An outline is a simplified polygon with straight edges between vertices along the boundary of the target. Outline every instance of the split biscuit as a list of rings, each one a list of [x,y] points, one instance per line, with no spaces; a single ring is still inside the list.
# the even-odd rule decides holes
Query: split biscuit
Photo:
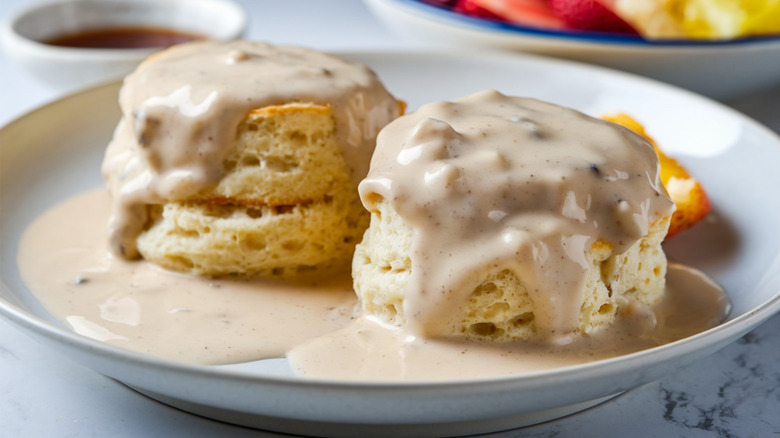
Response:
[[[335,123],[329,106],[298,103],[261,108],[251,111],[239,125],[233,148],[225,162],[226,174],[217,185],[186,201],[166,203],[153,208],[148,228],[138,237],[138,249],[144,259],[172,270],[212,276],[234,275],[291,276],[301,272],[342,266],[349,261],[355,245],[368,224],[368,215],[360,203],[352,177],[336,139]]]

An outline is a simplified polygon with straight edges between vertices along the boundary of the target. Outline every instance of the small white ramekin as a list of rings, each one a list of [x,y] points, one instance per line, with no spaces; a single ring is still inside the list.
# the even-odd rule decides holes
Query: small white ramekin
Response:
[[[8,57],[19,64],[35,77],[59,89],[70,89],[119,78],[132,71],[138,63],[161,48],[99,49],[72,48],[49,45],[44,42],[64,34],[70,34],[86,30],[125,26],[159,27],[203,35],[211,40],[226,41],[241,37],[246,29],[246,14],[242,8],[230,0],[61,0],[54,2],[39,4],[12,14],[0,24],[0,39]]]

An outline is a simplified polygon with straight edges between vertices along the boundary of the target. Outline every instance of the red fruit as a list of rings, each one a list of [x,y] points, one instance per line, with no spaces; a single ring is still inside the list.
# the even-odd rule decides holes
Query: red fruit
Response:
[[[502,21],[507,21],[504,17],[498,15],[480,6],[476,0],[457,0],[452,9],[455,12],[474,17]]]
[[[474,11],[468,15],[481,14],[482,17],[488,17],[516,24],[548,29],[564,29],[564,21],[554,15],[547,0],[459,0],[455,7],[468,8]]]
[[[456,2],[457,4],[457,0],[419,0],[423,3],[430,4],[430,5],[442,8],[451,9]]]
[[[632,27],[609,10],[596,0],[549,0],[550,5],[552,10],[555,15],[563,20],[566,26],[572,29],[628,33],[637,33]]]

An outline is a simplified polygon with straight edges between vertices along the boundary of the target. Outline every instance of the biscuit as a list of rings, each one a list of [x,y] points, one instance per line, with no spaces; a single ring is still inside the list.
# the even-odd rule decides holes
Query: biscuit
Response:
[[[667,266],[667,261],[661,245],[669,225],[669,218],[654,223],[647,235],[622,254],[615,254],[611,244],[601,241],[595,242],[588,253],[589,266],[575,334],[586,334],[613,323],[621,303],[627,300],[635,300],[647,305],[656,304],[663,296]],[[354,283],[364,312],[394,326],[403,326],[407,322],[403,305],[405,292],[411,273],[412,228],[383,200],[379,200],[371,217],[371,223],[362,241],[356,248],[352,266]],[[452,334],[475,340],[501,342],[537,339],[534,301],[528,294],[522,279],[513,271],[505,269],[488,273],[479,285],[470,292],[465,308],[461,309],[458,319],[460,323]]]
[[[355,245],[368,224],[368,213],[362,208],[351,175],[336,141],[334,121],[329,106],[309,104],[289,104],[252,110],[239,126],[232,152],[227,155],[225,166],[227,173],[217,185],[186,201],[169,203],[152,209],[150,225],[138,238],[138,249],[144,259],[172,270],[212,276],[239,275],[285,276],[348,263]]]
[[[667,264],[661,245],[675,207],[660,181],[658,157],[649,142],[627,129],[560,106],[528,98],[507,96],[493,90],[487,90],[450,102],[433,102],[390,123],[379,133],[369,175],[358,185],[362,203],[371,213],[371,223],[353,258],[353,284],[366,314],[424,337],[459,337],[488,341],[536,340],[562,344],[611,324],[619,314],[656,303],[663,294]]]
[[[357,184],[367,173],[378,131],[403,111],[403,105],[395,99],[368,66],[305,48],[238,40],[224,43],[207,41],[178,45],[151,56],[125,79],[118,98],[123,115],[107,148],[101,169],[112,199],[112,211],[107,225],[108,247],[116,256],[130,260],[142,258],[168,269],[202,275],[268,276],[284,277],[297,272],[322,271],[337,266],[348,266],[352,250],[369,220],[356,195]]]

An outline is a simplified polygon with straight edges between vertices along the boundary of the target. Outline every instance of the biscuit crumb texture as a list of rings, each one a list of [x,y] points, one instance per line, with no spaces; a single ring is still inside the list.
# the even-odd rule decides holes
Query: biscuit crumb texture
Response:
[[[614,254],[613,245],[600,240],[595,242],[588,253],[589,267],[581,296],[582,300],[576,334],[587,334],[613,323],[619,312],[621,304],[635,301],[651,306],[661,299],[664,291],[667,261],[661,245],[669,225],[668,217],[653,223],[648,234],[622,254]],[[413,230],[390,206],[388,202],[380,199],[371,214],[371,224],[362,241],[356,248],[353,260],[353,281],[364,312],[392,325],[403,326],[406,322],[404,311],[404,295],[411,273],[411,259]],[[451,335],[472,340],[499,342],[538,340],[535,319],[535,303],[526,290],[522,279],[510,270],[504,269],[486,273],[484,279],[471,293],[458,319],[460,324]]]
[[[207,276],[255,276],[287,278],[309,272],[336,269],[348,265],[355,246],[370,220],[359,200],[355,183],[336,138],[336,125],[329,106],[294,103],[252,110],[238,127],[233,150],[224,163],[226,174],[217,185],[184,202],[175,202],[150,207],[150,223],[138,239],[138,249],[145,259],[167,269]]]

